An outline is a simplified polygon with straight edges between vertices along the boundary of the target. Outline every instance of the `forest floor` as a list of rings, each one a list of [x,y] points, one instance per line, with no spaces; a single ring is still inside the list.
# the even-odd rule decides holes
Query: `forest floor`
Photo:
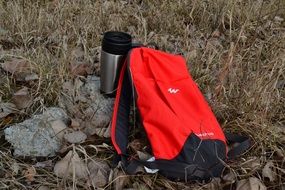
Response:
[[[50,0],[25,1],[19,0],[0,0],[0,63],[0,103],[17,103],[17,112],[0,116],[0,189],[92,189],[92,185],[87,185],[84,180],[73,177],[60,179],[54,173],[52,167],[34,167],[37,162],[50,161],[52,165],[62,158],[66,152],[50,158],[20,158],[13,156],[12,146],[5,140],[4,129],[15,123],[21,122],[47,107],[58,106],[63,83],[68,80],[74,80],[79,77],[83,77],[93,71],[98,75],[99,54],[102,35],[105,31],[116,30],[128,32],[138,41],[171,53],[179,53],[185,57],[190,73],[199,86],[209,103],[222,127],[226,131],[235,132],[249,136],[252,140],[252,147],[244,155],[228,164],[227,169],[222,177],[205,184],[193,182],[174,182],[156,174],[142,174],[135,176],[121,175],[112,179],[102,188],[111,189],[267,189],[285,189],[285,20],[285,0],[214,0],[210,1],[192,0],[161,1],[149,0],[145,1],[137,0],[132,1]],[[96,150],[96,154],[84,145],[74,145],[74,149],[80,148],[79,156],[95,157],[111,164],[113,150],[109,140],[95,135],[91,144]],[[15,93],[24,88],[32,101],[28,106],[22,104],[24,100],[15,98]],[[33,71],[27,76],[23,76],[23,70]],[[75,61],[79,57],[81,66],[76,65]],[[138,144],[141,139],[134,139]]]

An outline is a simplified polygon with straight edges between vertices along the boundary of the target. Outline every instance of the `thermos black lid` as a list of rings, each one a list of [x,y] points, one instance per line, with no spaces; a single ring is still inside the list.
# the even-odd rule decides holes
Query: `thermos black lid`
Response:
[[[104,35],[102,43],[102,50],[108,53],[114,54],[117,55],[123,55],[128,53],[132,46],[132,39],[131,35],[128,34],[123,32],[115,31],[107,31],[109,32],[105,32]]]

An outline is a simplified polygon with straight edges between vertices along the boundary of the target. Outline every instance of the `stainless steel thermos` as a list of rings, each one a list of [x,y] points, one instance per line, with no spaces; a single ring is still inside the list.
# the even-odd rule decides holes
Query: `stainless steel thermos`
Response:
[[[109,96],[113,96],[114,95],[117,88],[120,71],[125,60],[128,52],[131,48],[132,46],[132,38],[129,34],[122,32],[113,31],[105,32],[102,42],[101,56],[100,65],[100,83],[101,83],[100,87],[101,93],[102,93]]]

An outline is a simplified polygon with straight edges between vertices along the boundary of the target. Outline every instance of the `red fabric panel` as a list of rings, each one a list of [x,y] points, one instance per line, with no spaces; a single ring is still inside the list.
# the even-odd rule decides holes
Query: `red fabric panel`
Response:
[[[179,154],[187,138],[192,132],[202,139],[211,139],[220,140],[225,143],[225,137],[215,117],[196,84],[189,75],[185,61],[181,56],[173,55],[147,48],[137,48],[132,50],[130,57],[130,68],[133,78],[134,85],[138,95],[137,104],[139,110],[141,114],[142,120],[152,147],[154,155],[157,159],[172,159]]]

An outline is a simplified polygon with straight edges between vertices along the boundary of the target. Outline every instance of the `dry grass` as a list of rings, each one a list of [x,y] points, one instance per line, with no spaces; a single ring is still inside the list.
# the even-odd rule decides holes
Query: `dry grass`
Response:
[[[284,158],[278,158],[280,154],[284,156],[285,126],[285,0],[238,0],[222,0],[204,1],[198,0],[156,1],[152,0],[144,1],[93,1],[89,0],[79,1],[56,0],[52,1],[42,0],[35,1],[27,0],[0,0],[0,60],[5,61],[17,56],[29,61],[35,68],[40,77],[37,82],[29,84],[35,99],[33,106],[26,110],[26,114],[13,122],[18,121],[40,110],[45,106],[56,105],[61,89],[62,82],[72,77],[68,68],[74,56],[72,51],[77,47],[83,47],[84,53],[84,61],[91,64],[98,64],[98,55],[102,33],[108,30],[120,30],[129,32],[139,41],[146,43],[155,43],[163,50],[174,53],[181,53],[186,57],[190,72],[209,101],[224,129],[232,131],[236,131],[249,135],[254,141],[253,148],[239,161],[230,165],[238,175],[238,179],[248,178],[248,176],[260,176],[260,169],[250,172],[241,168],[240,163],[245,162],[249,157],[254,156],[260,158],[262,166],[269,160],[273,160],[277,168],[278,178],[274,183],[264,179],[265,183],[269,189],[279,189],[285,183]],[[67,187],[48,170],[39,170],[36,182],[32,184],[27,184],[21,175],[14,175],[10,165],[16,160],[11,156],[7,143],[0,141],[0,180],[0,187],[23,189],[35,189],[41,184],[46,184],[54,188]],[[154,175],[133,177],[127,186],[132,187],[133,182],[145,184],[148,188],[161,189],[184,189],[189,188],[206,189],[211,187],[203,185],[175,183]],[[0,76],[0,95],[3,101],[9,101],[13,92],[24,84],[18,83],[2,72]],[[34,161],[18,160],[25,168]],[[88,188],[78,182],[76,186],[80,189]],[[71,184],[72,188],[72,181],[66,181],[65,185]],[[3,130],[6,125],[1,125]]]

